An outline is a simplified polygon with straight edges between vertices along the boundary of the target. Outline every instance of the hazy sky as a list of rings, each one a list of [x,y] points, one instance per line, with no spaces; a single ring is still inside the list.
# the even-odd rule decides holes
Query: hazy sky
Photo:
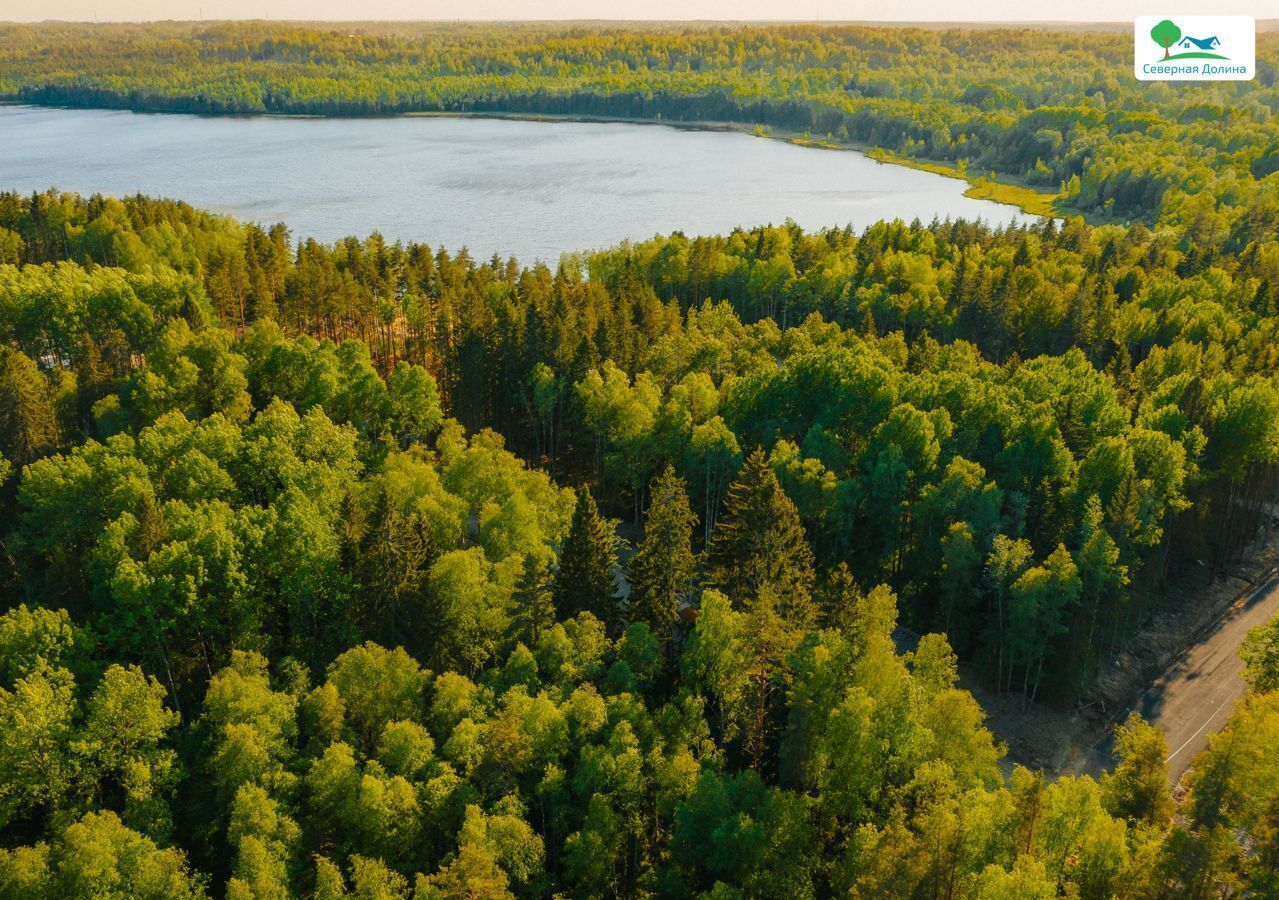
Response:
[[[900,2],[865,0],[601,0],[0,0],[0,20],[35,21],[49,19],[89,21],[255,18],[329,20],[420,19],[772,19],[984,21],[1037,20],[1112,21],[1130,19],[1138,15],[1165,12],[1163,1],[1139,0],[983,0],[969,3],[952,0],[907,0]],[[1276,16],[1279,10],[1273,0],[1198,0],[1190,4],[1177,2],[1171,12]]]

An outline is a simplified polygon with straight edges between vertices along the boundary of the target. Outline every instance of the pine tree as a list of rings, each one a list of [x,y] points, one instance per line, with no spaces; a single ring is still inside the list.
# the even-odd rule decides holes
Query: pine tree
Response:
[[[167,530],[164,515],[153,493],[145,492],[141,494],[136,512],[137,528],[134,534],[134,553],[136,558],[145,559],[164,541]]]
[[[808,620],[812,614],[811,592],[814,584],[813,554],[804,532],[796,507],[783,491],[762,450],[757,449],[748,457],[737,479],[729,488],[724,510],[711,540],[707,571],[707,583],[721,589],[740,606],[769,586],[782,605],[782,613],[795,625]]]
[[[659,639],[666,639],[678,617],[680,601],[690,587],[695,561],[690,539],[697,518],[691,509],[684,482],[669,465],[651,486],[651,498],[645,520],[644,543],[629,566],[630,586],[628,610],[631,621],[645,622]]]
[[[1126,562],[1126,555],[1141,537],[1141,496],[1137,480],[1131,472],[1126,472],[1120,481],[1106,509],[1106,523],[1120,551],[1120,560]]]
[[[617,617],[616,586],[613,573],[617,558],[617,540],[613,523],[601,516],[593,498],[586,488],[580,488],[568,535],[561,553],[554,588],[555,609],[559,617],[566,618],[587,610],[611,628]]]

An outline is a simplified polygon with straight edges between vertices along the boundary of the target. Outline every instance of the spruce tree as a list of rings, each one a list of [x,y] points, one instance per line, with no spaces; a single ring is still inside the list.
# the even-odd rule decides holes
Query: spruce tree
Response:
[[[691,509],[684,482],[669,464],[650,489],[650,503],[646,513],[643,545],[631,561],[629,568],[630,586],[628,612],[631,622],[645,622],[659,640],[666,640],[678,617],[680,601],[690,588],[695,561],[691,545],[692,530],[697,520]]]
[[[360,590],[359,615],[366,632],[394,645],[404,643],[410,636],[430,633],[432,624],[427,613],[426,594],[430,567],[437,555],[424,520],[418,512],[405,513],[385,489],[376,494],[365,521],[366,529],[358,539],[355,573]]]
[[[857,605],[863,596],[847,564],[842,562],[830,571],[819,588],[818,597],[818,607],[821,620],[825,626],[848,630],[854,627]]]
[[[1115,727],[1115,753],[1118,763],[1100,779],[1103,806],[1113,815],[1123,817],[1134,823],[1143,823],[1165,827],[1175,811],[1175,806],[1168,787],[1167,744],[1160,728],[1145,722],[1138,712],[1132,711],[1124,724]]]
[[[796,507],[782,489],[762,450],[757,449],[749,456],[737,478],[730,486],[724,508],[710,543],[707,571],[707,583],[722,590],[740,606],[758,596],[762,589],[771,588],[787,618],[796,624],[812,617],[811,593],[814,582],[813,554],[804,532]]]
[[[569,533],[561,552],[554,588],[554,605],[559,618],[571,617],[582,611],[591,612],[611,630],[617,619],[616,586],[613,573],[617,558],[617,539],[613,523],[601,516],[593,498],[586,488],[579,488]]]
[[[545,561],[534,553],[525,556],[522,575],[514,596],[519,636],[531,647],[535,647],[545,629],[554,623],[554,610],[549,571]]]

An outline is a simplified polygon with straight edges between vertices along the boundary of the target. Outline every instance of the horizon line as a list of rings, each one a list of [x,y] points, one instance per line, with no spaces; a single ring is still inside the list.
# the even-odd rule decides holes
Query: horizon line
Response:
[[[1077,25],[1129,26],[1132,19],[1044,19],[1040,18],[962,19],[857,19],[813,18],[696,18],[682,19],[660,18],[499,18],[344,18],[262,17],[245,17],[110,19],[62,19],[56,18],[16,20],[0,19],[0,25],[196,24],[275,22],[322,25],[327,24],[355,25],[406,24],[635,24],[712,25],[760,24],[904,26],[989,25],[995,26],[1010,25],[1028,26]],[[1269,18],[1254,17],[1259,25],[1266,23],[1279,24],[1279,17]]]

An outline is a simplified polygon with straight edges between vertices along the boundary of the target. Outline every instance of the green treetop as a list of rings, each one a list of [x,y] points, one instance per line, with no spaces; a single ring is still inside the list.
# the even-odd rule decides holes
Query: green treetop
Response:
[[[1158,44],[1165,49],[1165,59],[1169,58],[1171,46],[1177,42],[1182,36],[1180,28],[1170,20],[1165,19],[1156,24],[1151,31],[1151,38]]]
[[[763,452],[757,449],[747,459],[736,481],[730,486],[722,514],[711,540],[707,569],[707,583],[722,589],[738,604],[743,604],[767,587],[772,588],[784,614],[805,616],[814,582],[813,556],[795,506],[783,491]]]
[[[664,638],[676,621],[681,600],[690,588],[695,559],[691,546],[691,537],[696,518],[690,507],[683,480],[676,475],[673,467],[668,466],[651,486],[651,498],[645,519],[645,538],[642,546],[630,563],[630,589],[628,609],[631,620],[645,622],[657,637]]]
[[[616,585],[613,572],[617,559],[617,539],[613,523],[601,515],[594,499],[586,488],[580,488],[568,535],[561,552],[554,587],[555,607],[560,618],[567,618],[586,610],[608,625],[617,619]]]

